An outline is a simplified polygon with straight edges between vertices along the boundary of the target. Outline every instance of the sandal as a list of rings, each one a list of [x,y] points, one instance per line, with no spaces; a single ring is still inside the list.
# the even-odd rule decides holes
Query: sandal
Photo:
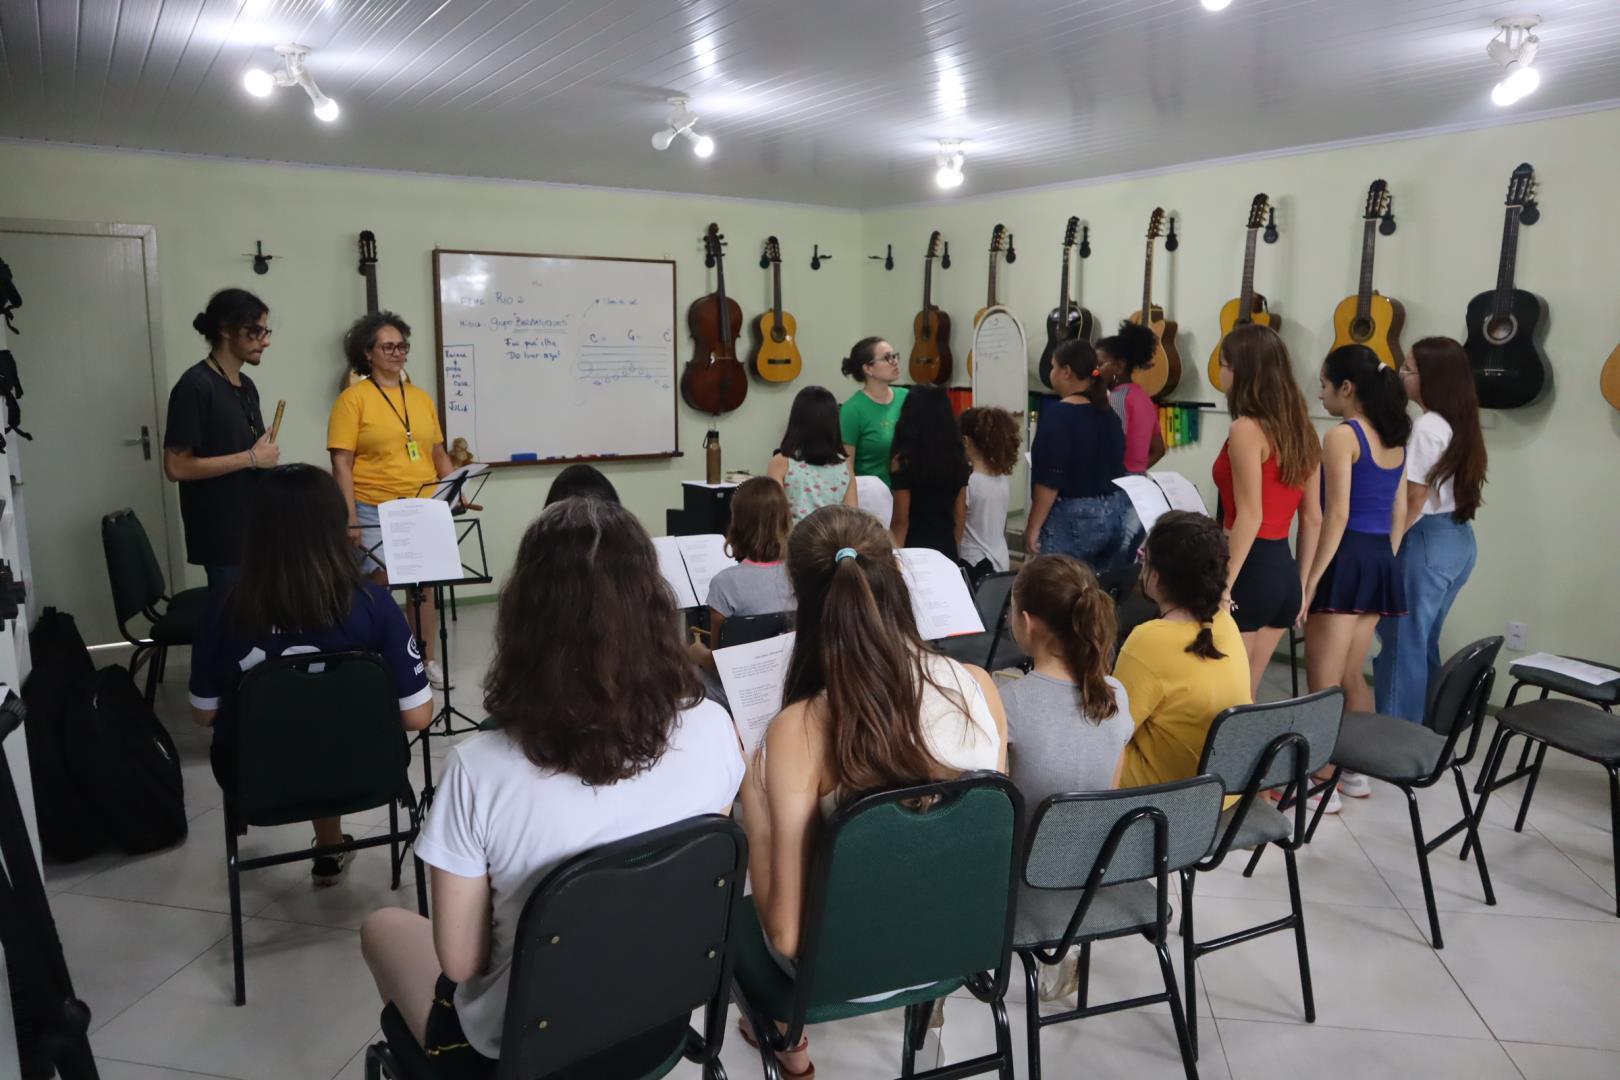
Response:
[[[786,1068],[778,1057],[778,1064],[784,1077],[788,1080],[815,1080],[816,1070],[813,1061],[803,1072],[795,1072]],[[746,1017],[738,1016],[737,1027],[740,1035],[749,1046],[757,1050],[759,1046],[757,1039]],[[798,1044],[782,1053],[801,1053],[808,1051],[808,1037],[802,1034]]]

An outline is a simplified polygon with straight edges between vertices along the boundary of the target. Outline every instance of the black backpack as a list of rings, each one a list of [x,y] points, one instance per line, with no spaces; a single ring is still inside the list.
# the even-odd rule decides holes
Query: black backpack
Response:
[[[99,851],[109,841],[103,825],[69,765],[69,749],[83,738],[84,704],[95,675],[94,665],[71,616],[47,606],[30,634],[31,671],[22,690],[27,713],[24,724],[40,843],[47,861],[75,862]]]
[[[34,727],[41,728],[37,741],[54,745],[58,775],[67,781],[67,789],[43,793],[36,779],[36,806],[39,812],[42,846],[57,859],[81,858],[100,847],[103,837],[133,855],[180,843],[188,833],[180,766],[175,744],[144,699],[128,669],[118,664],[95,670],[71,617],[48,608],[30,640],[36,664],[24,694],[29,707],[31,764],[36,740]],[[66,692],[44,704],[56,704],[54,715],[36,713],[34,695],[41,654],[33,642],[41,635],[54,655],[40,692],[59,688],[56,675],[68,673]],[[55,854],[45,840],[46,810],[67,811],[72,828],[55,830],[54,842],[65,844],[67,853]],[[97,847],[83,848],[94,837]],[[77,656],[68,651],[76,643]]]

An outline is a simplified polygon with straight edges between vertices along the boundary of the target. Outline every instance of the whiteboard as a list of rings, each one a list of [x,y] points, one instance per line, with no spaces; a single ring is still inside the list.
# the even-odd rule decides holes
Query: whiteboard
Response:
[[[1007,410],[1017,422],[1020,430],[1027,431],[1025,419],[1028,400],[1028,362],[1025,332],[1019,320],[1005,306],[990,307],[975,328],[972,342],[974,365],[972,377],[973,401],[976,406],[995,406]],[[1012,486],[1013,498],[1011,509],[1019,509],[1027,486],[1015,480]],[[1015,472],[1025,464],[1020,456]]]
[[[673,261],[435,250],[436,323],[440,353],[440,395],[447,445],[464,438],[475,460],[500,465],[620,457],[672,456],[678,452],[676,410],[675,265]]]

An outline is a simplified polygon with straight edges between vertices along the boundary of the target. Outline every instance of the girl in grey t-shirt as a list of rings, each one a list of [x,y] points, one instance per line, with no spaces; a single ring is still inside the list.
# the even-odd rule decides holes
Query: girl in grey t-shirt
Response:
[[[1025,563],[1014,584],[1011,615],[1012,629],[1018,644],[1035,662],[1029,675],[1001,684],[1009,731],[1010,776],[1031,808],[1053,793],[1105,790],[1117,787],[1123,750],[1135,731],[1124,686],[1107,674],[1116,631],[1113,601],[1102,591],[1091,569],[1066,555],[1040,555]]]

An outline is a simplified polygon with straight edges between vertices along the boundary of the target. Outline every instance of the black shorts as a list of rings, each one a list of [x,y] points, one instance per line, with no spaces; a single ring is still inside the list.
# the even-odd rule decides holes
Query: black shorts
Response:
[[[1264,628],[1285,629],[1293,625],[1299,613],[1303,597],[1297,564],[1285,539],[1266,540],[1257,538],[1252,545],[1232,590],[1233,609],[1231,613],[1240,632],[1254,632]]]
[[[441,973],[436,983],[433,1000],[425,1027],[424,1050],[433,1064],[433,1074],[436,1080],[494,1080],[497,1062],[480,1054],[469,1043],[454,1005],[454,995],[457,984]]]

